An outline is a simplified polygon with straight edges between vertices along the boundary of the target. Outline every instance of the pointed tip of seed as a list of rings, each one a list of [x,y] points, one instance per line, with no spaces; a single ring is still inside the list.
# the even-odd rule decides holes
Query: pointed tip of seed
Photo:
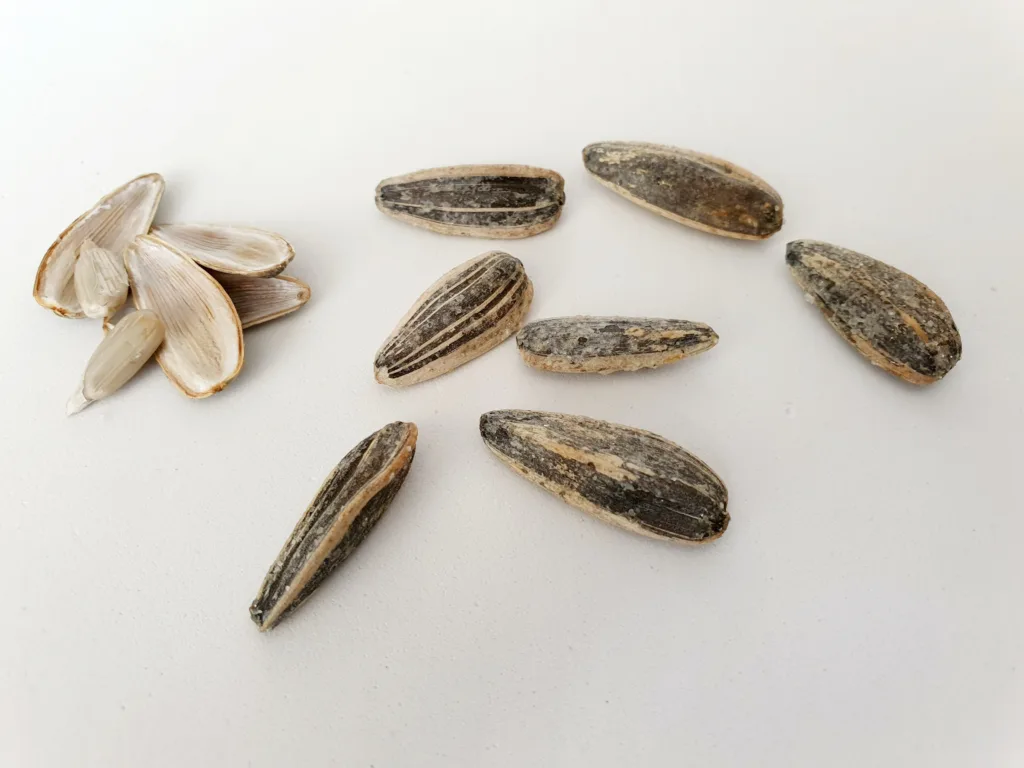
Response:
[[[255,601],[249,608],[250,617],[257,627],[260,632],[266,632],[273,626],[272,624],[268,625],[264,623],[265,613],[261,608],[257,607]]]
[[[387,365],[378,362],[374,367],[374,379],[380,384],[394,388],[403,388],[408,384],[400,379],[394,379],[389,376]]]
[[[84,395],[83,389],[80,387],[68,400],[66,408],[66,415],[71,416],[78,413],[93,402]]]
[[[791,266],[799,263],[802,241],[798,240],[787,243],[785,258],[787,264]]]
[[[82,310],[85,316],[90,319],[96,319],[105,320],[111,314],[110,307],[108,307],[96,304],[86,304],[82,303]]]
[[[499,410],[482,413],[479,419],[479,430],[483,438],[489,442],[490,439],[500,426],[503,415],[508,412]]]

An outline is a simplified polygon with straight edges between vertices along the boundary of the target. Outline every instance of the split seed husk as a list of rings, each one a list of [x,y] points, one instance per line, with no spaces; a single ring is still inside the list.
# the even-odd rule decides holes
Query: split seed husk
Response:
[[[727,489],[720,479],[706,464],[676,444],[650,432],[585,417],[532,411],[507,410],[484,413],[480,419],[480,432],[487,446],[514,471],[560,498],[567,503],[610,524],[648,537],[679,542],[708,542],[722,535],[729,524]]]
[[[201,265],[216,272],[254,277],[267,277],[276,275],[283,271],[294,256],[294,250],[288,241],[275,233],[254,228],[217,225],[171,224],[154,226],[152,234],[181,251]]]
[[[444,275],[423,293],[377,352],[374,363],[375,377],[378,382],[397,387],[412,385],[442,375],[489,351],[520,329],[532,300],[533,287],[521,262],[505,252],[493,251],[465,262]]]
[[[958,362],[962,353],[962,341],[953,317],[943,301],[925,285],[913,277],[887,264],[862,254],[821,241],[799,240],[788,243],[786,257],[792,275],[809,300],[816,304],[832,327],[873,364],[910,383],[920,385],[932,383],[944,377]]]
[[[516,337],[517,345],[524,362],[536,369],[562,373],[591,373],[606,374],[657,367],[684,359],[709,349],[718,343],[718,335],[706,324],[682,320],[645,318],[576,316],[546,319],[532,322],[523,327]]]
[[[92,240],[88,239],[83,242],[75,265],[74,278],[75,291],[82,310],[86,317],[97,319],[104,319],[111,316],[125,304],[129,287],[123,257],[96,245]]]
[[[305,601],[330,573],[347,560],[388,508],[404,481],[413,460],[418,432],[415,423],[393,422],[365,439],[346,455],[326,479],[269,570],[250,609],[250,616],[262,632],[268,630]]]
[[[150,309],[160,317],[166,329],[165,341],[155,357],[167,376],[183,393],[192,398],[206,397],[224,388],[241,370],[244,355],[241,324],[237,313],[226,292],[213,277],[177,249],[152,236],[140,236],[126,249],[125,260],[135,306],[140,309]]]
[[[295,311],[303,306],[310,299],[310,287],[294,276],[280,275],[268,278],[258,278],[221,274],[214,275],[224,288],[234,305],[244,329],[275,319]]]
[[[160,345],[164,337],[164,325],[156,314],[146,310],[139,310],[124,317],[106,334],[89,360],[80,386],[67,402],[67,415],[75,414],[92,403],[113,394],[135,375],[145,364]]]
[[[126,246],[137,236],[148,232],[164,190],[164,179],[158,174],[153,173],[141,176],[114,190],[71,224],[48,249],[38,269],[34,287],[34,297],[40,305],[64,317],[80,318],[85,316],[75,291],[74,278],[75,266],[81,245],[88,239],[120,258]]]
[[[725,160],[689,150],[654,144],[635,142],[602,142],[588,145],[583,151],[584,165],[597,181],[633,202],[664,217],[705,232],[740,239],[764,239],[779,231],[783,222],[783,203],[780,195],[761,178]]]
[[[463,165],[424,170],[383,180],[376,189],[376,205],[382,212],[407,223],[442,234],[501,239],[525,238],[551,229],[559,218],[565,199],[563,178],[554,171],[522,165]]]

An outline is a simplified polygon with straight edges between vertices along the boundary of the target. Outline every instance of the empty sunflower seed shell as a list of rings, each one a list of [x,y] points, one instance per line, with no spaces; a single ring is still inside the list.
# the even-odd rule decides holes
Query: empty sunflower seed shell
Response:
[[[83,242],[75,265],[74,278],[75,291],[83,312],[88,318],[104,319],[114,314],[126,302],[129,285],[122,257],[96,245],[92,240],[87,239]]]
[[[137,373],[150,358],[163,340],[164,334],[163,324],[155,313],[145,310],[141,310],[129,314],[118,322],[104,337],[89,360],[80,386],[67,402],[67,415],[73,415],[94,402],[113,394]]]
[[[310,287],[296,277],[280,275],[268,278],[259,278],[222,274],[215,274],[236,308],[243,330],[293,312],[302,307],[310,298]]]
[[[938,296],[917,279],[889,265],[862,254],[820,241],[799,240],[788,243],[786,257],[792,275],[810,301],[816,304],[832,327],[873,364],[912,384],[923,385],[938,381],[956,365],[962,354],[961,338],[950,311]]]
[[[486,445],[514,471],[577,508],[615,526],[653,538],[686,542],[706,542],[721,536],[728,526],[727,491],[721,480],[706,464],[674,443],[650,432],[585,417],[532,411],[504,410],[482,414],[479,428]]]
[[[153,234],[187,255],[201,265],[216,272],[254,277],[268,277],[280,273],[294,257],[294,251],[289,242],[275,233],[249,227],[188,224],[175,224],[153,226]]]
[[[523,327],[516,337],[517,345],[524,362],[536,369],[562,373],[593,373],[604,374],[658,367],[697,354],[713,347],[718,341],[718,336],[711,327],[702,323],[669,319],[576,316],[546,319],[532,322]]]
[[[165,341],[155,357],[168,377],[184,394],[192,398],[202,398],[220,391],[240,372],[243,362],[242,328],[235,308],[219,283],[193,261],[172,246],[152,236],[139,236],[125,251],[125,261],[135,307],[154,311],[165,325]]]
[[[533,287],[521,262],[506,252],[492,251],[464,263],[444,275],[424,292],[377,352],[374,364],[376,381],[398,387],[419,383],[444,374],[492,349],[519,329],[532,301]]]
[[[556,223],[565,200],[563,178],[554,171],[522,165],[464,165],[424,170],[383,180],[376,189],[376,204],[381,211],[404,222],[442,234],[504,239],[523,238],[546,231]]]
[[[327,478],[271,566],[249,610],[252,619],[262,632],[270,629],[309,597],[325,578],[349,557],[383,515],[404,481],[413,460],[418,432],[414,423],[393,422],[366,438],[344,457]]]
[[[600,183],[633,202],[669,219],[706,232],[739,239],[764,239],[779,231],[783,222],[783,203],[779,194],[761,178],[727,161],[694,151],[661,145],[635,142],[602,142],[588,145],[583,151],[584,166]]]
[[[75,290],[74,277],[76,263],[81,245],[88,239],[120,258],[126,246],[137,236],[148,232],[164,189],[164,179],[158,174],[147,174],[137,178],[110,193],[72,223],[48,249],[38,269],[34,286],[34,297],[39,304],[62,316],[76,318],[85,316]]]

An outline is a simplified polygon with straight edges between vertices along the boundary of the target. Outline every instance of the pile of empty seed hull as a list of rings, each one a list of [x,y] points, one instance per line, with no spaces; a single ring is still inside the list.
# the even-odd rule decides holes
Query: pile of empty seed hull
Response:
[[[247,227],[179,224],[152,226],[165,185],[160,174],[142,175],[112,192],[75,220],[47,250],[37,272],[33,295],[39,304],[64,317],[101,320],[106,334],[87,363],[80,385],[67,404],[69,415],[121,388],[153,355],[173,384],[190,398],[203,398],[218,392],[239,374],[244,359],[243,330],[299,309],[309,299],[309,286],[296,278],[281,274],[295,256],[292,246],[277,234]],[[130,292],[136,310],[118,319]]]
[[[82,385],[68,406],[73,411],[118,389],[153,353],[173,382],[192,398],[215,393],[237,374],[242,362],[242,328],[297,309],[310,295],[305,285],[279,274],[293,256],[286,241],[267,232],[229,227],[160,226],[148,233],[164,183],[156,175],[140,177],[110,195],[70,226],[46,254],[36,282],[36,300],[64,316],[108,318],[125,302],[129,285],[138,311],[115,324],[91,359]],[[374,359],[374,377],[383,385],[405,387],[443,375],[495,348],[514,334],[523,362],[538,370],[572,374],[629,372],[662,366],[713,348],[719,336],[703,322],[673,318],[578,316],[542,319],[524,325],[534,291],[523,263],[505,251],[491,251],[452,268],[424,291],[382,344]],[[480,416],[480,433],[486,446],[514,471],[577,508],[625,530],[672,542],[703,543],[723,535],[729,523],[727,487],[711,468],[678,445],[651,432],[576,415],[502,409]],[[949,310],[938,296],[911,275],[855,251],[812,239],[789,242],[784,257],[797,284],[836,330],[871,363],[915,385],[934,383],[946,375],[961,358],[961,338]],[[417,427],[395,421],[366,438],[346,455],[323,484],[270,569],[249,612],[261,630],[269,629],[304,601],[329,574],[347,559],[384,513],[406,477],[415,453]],[[584,166],[598,182],[652,212],[707,233],[745,240],[767,239],[782,228],[783,199],[767,182],[730,162],[688,150],[637,142],[602,142],[583,149]],[[565,199],[563,178],[554,171],[518,165],[473,165],[431,169],[383,180],[376,189],[376,207],[398,220],[445,235],[512,240],[542,233],[557,224]]]

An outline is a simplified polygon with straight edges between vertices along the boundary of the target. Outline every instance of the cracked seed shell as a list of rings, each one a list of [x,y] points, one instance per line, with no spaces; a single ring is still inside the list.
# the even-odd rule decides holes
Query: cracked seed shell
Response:
[[[237,313],[226,292],[214,278],[191,259],[168,244],[152,236],[140,236],[125,250],[125,265],[129,277],[134,304],[139,309],[150,309],[159,316],[165,327],[165,340],[155,356],[170,381],[190,398],[203,398],[220,391],[240,373],[244,356],[242,329]]]
[[[267,278],[260,278],[214,273],[215,277],[225,290],[233,303],[238,314],[243,330],[264,323],[295,311],[302,307],[310,299],[310,289],[307,284],[295,277],[282,274]]]
[[[146,234],[149,230],[164,190],[164,180],[159,174],[151,173],[136,178],[110,193],[79,217],[62,232],[46,252],[37,271],[33,293],[37,303],[63,317],[80,318],[85,316],[75,291],[74,280],[75,265],[81,245],[87,238],[120,258],[125,248],[138,235]]]

